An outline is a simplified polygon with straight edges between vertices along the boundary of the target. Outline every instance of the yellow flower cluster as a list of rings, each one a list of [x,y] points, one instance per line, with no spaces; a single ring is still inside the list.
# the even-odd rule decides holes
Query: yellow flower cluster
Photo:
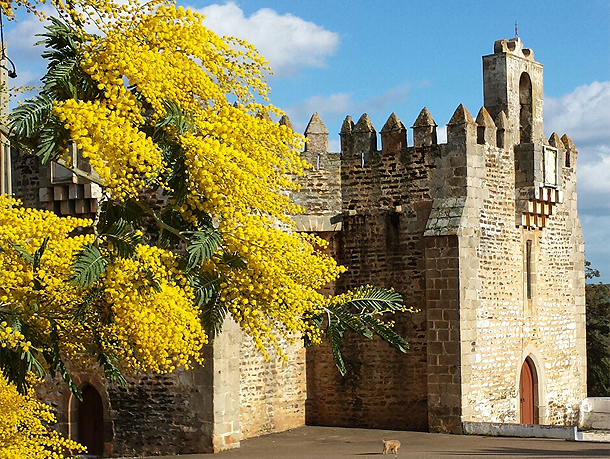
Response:
[[[15,349],[20,348],[21,352],[24,353],[28,351],[31,346],[31,342],[25,340],[25,336],[17,330],[13,330],[7,323],[5,320],[0,323],[0,345],[2,348]]]
[[[71,99],[64,102],[56,102],[54,109],[59,118],[71,133],[73,140],[82,152],[83,157],[89,158],[90,163],[96,170],[115,199],[120,200],[137,197],[137,190],[143,188],[164,169],[161,153],[155,144],[133,124],[140,118],[127,108],[122,114],[118,106],[107,101],[82,102]],[[106,153],[112,151],[112,156]]]
[[[0,373],[0,424],[0,459],[63,459],[68,449],[74,453],[85,452],[86,448],[75,442],[64,438],[56,431],[46,426],[56,422],[51,407],[36,400],[33,389],[31,387],[26,394],[19,394],[15,386],[7,381],[5,377]]]
[[[187,281],[180,274],[177,268],[174,255],[168,251],[140,244],[137,250],[137,256],[133,259],[120,259],[109,268],[104,281],[106,301],[111,306],[114,317],[113,323],[103,332],[114,339],[107,341],[113,345],[112,352],[134,369],[148,369],[158,373],[170,372],[179,366],[189,368],[193,360],[202,363],[201,348],[207,341],[205,333],[201,326],[198,309],[194,306],[193,293]]]
[[[188,367],[193,360],[200,361],[201,348],[206,339],[199,321],[199,311],[193,304],[193,294],[186,280],[181,277],[175,265],[174,255],[170,252],[146,246],[140,246],[134,259],[117,259],[107,267],[106,275],[85,292],[70,284],[72,260],[77,252],[94,239],[93,235],[71,236],[77,228],[91,225],[91,221],[67,217],[61,218],[48,211],[21,208],[16,201],[0,195],[0,267],[0,301],[40,336],[48,336],[51,330],[51,318],[57,325],[61,352],[68,359],[83,366],[92,364],[85,352],[94,346],[94,329],[101,333],[103,350],[124,360],[130,368],[157,371],[170,371],[180,365]],[[0,327],[0,342],[25,353],[31,345],[22,336],[3,323]],[[86,320],[75,320],[74,314],[91,289],[99,287],[105,291],[105,295],[90,306]],[[16,244],[33,255],[47,237],[47,245],[37,270],[14,248]]]
[[[269,118],[282,114],[276,108],[256,103],[256,97],[266,99],[268,90],[262,75],[268,70],[264,61],[251,46],[240,40],[221,38],[205,27],[202,15],[170,4],[163,4],[126,18],[119,18],[103,28],[105,37],[91,40],[83,52],[83,68],[104,92],[103,102],[57,104],[55,111],[97,168],[103,166],[105,184],[115,198],[139,195],[146,180],[167,180],[168,164],[160,164],[160,151],[144,137],[121,148],[121,136],[138,129],[145,114],[155,120],[166,115],[165,102],[170,100],[193,118],[193,129],[180,135],[166,127],[167,133],[175,135],[183,154],[187,172],[188,193],[183,201],[172,204],[185,220],[198,227],[197,215],[203,211],[217,221],[225,252],[236,253],[246,261],[247,269],[237,269],[224,264],[219,256],[214,258],[204,268],[223,278],[222,296],[235,320],[252,336],[262,352],[267,343],[277,347],[277,336],[293,337],[298,333],[317,334],[301,320],[302,315],[313,312],[324,300],[317,290],[345,270],[313,248],[325,244],[315,237],[290,233],[290,215],[301,211],[288,197],[285,190],[296,189],[289,174],[300,174],[307,164],[299,156],[304,138]],[[138,98],[126,88],[136,88]],[[168,182],[160,185],[169,190]],[[125,163],[130,156],[134,163]]]
[[[101,177],[113,200],[136,198],[148,187],[157,185],[171,194],[172,165],[164,155],[166,145],[155,144],[160,131],[178,147],[186,168],[186,195],[167,203],[196,228],[204,223],[197,220],[202,211],[211,216],[222,237],[222,252],[236,254],[245,261],[246,269],[230,266],[217,254],[202,269],[222,278],[221,293],[234,319],[252,336],[262,352],[267,344],[277,347],[278,335],[289,338],[305,332],[315,340],[317,333],[300,318],[315,311],[325,300],[318,290],[346,270],[316,249],[325,243],[316,237],[292,232],[290,216],[302,210],[288,199],[287,191],[297,188],[290,177],[301,174],[306,165],[299,154],[304,138],[271,119],[282,114],[277,108],[256,101],[267,101],[268,89],[263,78],[269,67],[252,46],[236,38],[219,37],[206,27],[204,16],[162,0],[141,5],[131,0],[124,8],[110,9],[111,0],[80,0],[71,4],[82,12],[95,10],[99,15],[100,37],[89,35],[81,27],[84,43],[79,51],[83,70],[91,77],[101,94],[93,100],[69,100],[54,103],[54,111]],[[157,267],[152,259],[167,256],[161,252],[140,253],[134,260],[118,260],[115,266],[109,266],[103,282],[108,289],[105,299],[116,321],[106,332],[115,339],[113,349],[132,364],[166,372],[190,359],[206,337],[193,341],[196,330],[194,322],[180,344],[173,339],[180,333],[151,326],[159,313],[178,321],[185,314],[185,329],[190,327],[193,315],[189,309],[193,296],[185,280],[171,282],[177,275],[167,263]],[[189,129],[181,130],[156,124],[166,116],[168,101],[190,117]],[[69,6],[58,3],[75,27],[82,18]],[[148,270],[161,276],[158,292],[146,278]],[[168,346],[177,346],[177,353],[168,352]],[[143,343],[141,350],[133,342]]]
[[[85,235],[67,236],[77,229],[91,225],[91,220],[72,218],[60,218],[51,212],[20,207],[16,201],[4,196],[0,196],[0,245],[3,249],[0,253],[0,301],[13,310],[25,321],[31,324],[44,333],[48,331],[50,317],[61,319],[80,297],[75,288],[70,287],[71,261],[75,253],[81,249],[82,245],[93,240],[93,235]],[[39,249],[47,239],[47,247],[36,270],[14,246],[18,246],[32,255]]]
[[[44,16],[36,7],[38,3],[44,3],[44,1],[37,1],[31,2],[27,0],[0,0],[0,11],[10,20],[15,20],[15,15],[14,10],[20,7],[26,8],[27,11],[38,15],[44,18]]]

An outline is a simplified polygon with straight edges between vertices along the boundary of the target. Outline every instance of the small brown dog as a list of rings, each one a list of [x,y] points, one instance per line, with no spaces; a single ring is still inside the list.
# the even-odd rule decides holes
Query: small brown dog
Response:
[[[387,441],[385,437],[382,439],[383,443],[383,450],[382,454],[388,454],[388,452],[393,453],[396,457],[398,450],[398,449],[401,445],[400,441],[396,440],[388,440]]]

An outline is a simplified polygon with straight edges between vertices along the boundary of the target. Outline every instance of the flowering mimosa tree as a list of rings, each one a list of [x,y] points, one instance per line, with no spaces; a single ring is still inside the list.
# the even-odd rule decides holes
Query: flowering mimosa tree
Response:
[[[302,337],[308,345],[327,337],[340,372],[345,372],[339,346],[346,329],[370,338],[376,334],[404,353],[408,344],[382,320],[383,313],[403,310],[399,294],[366,286],[332,298],[320,294],[321,287],[337,278],[345,269],[319,250],[326,243],[315,235],[295,232],[290,216],[300,212],[287,193],[297,188],[292,179],[308,167],[298,154],[305,140],[280,121],[281,111],[267,103],[266,64],[253,47],[236,38],[219,37],[205,26],[203,16],[164,0],[118,5],[109,0],[51,1],[57,10],[41,38],[48,67],[39,95],[19,105],[10,116],[7,132],[15,146],[46,161],[57,161],[69,167],[68,147],[73,142],[93,167],[105,194],[94,221],[56,216],[51,212],[22,208],[16,199],[0,198],[0,367],[9,382],[25,393],[29,372],[60,374],[75,392],[65,362],[84,368],[99,365],[110,379],[121,381],[124,371],[169,372],[201,361],[201,347],[219,334],[226,316],[237,322],[265,356],[272,350],[283,359],[282,343]],[[0,7],[7,17],[15,6],[37,7],[20,1],[0,0]]]

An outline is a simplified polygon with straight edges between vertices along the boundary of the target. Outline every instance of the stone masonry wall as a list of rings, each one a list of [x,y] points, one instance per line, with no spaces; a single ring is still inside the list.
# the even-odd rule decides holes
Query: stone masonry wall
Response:
[[[519,374],[521,368],[523,307],[523,244],[521,232],[515,225],[515,199],[513,155],[510,150],[487,147],[485,153],[485,182],[488,193],[482,204],[479,216],[477,255],[479,262],[478,278],[482,287],[476,294],[478,305],[473,314],[473,322],[468,324],[474,332],[470,345],[470,378],[465,395],[464,420],[495,422],[518,422],[516,415]]]
[[[584,301],[584,242],[577,212],[575,173],[576,161],[576,151],[570,141],[564,145],[558,145],[560,154],[560,180],[559,185],[564,195],[563,203],[558,203],[555,214],[549,218],[548,226],[541,231],[540,240],[540,257],[537,261],[535,306],[533,313],[537,320],[535,326],[539,331],[538,343],[532,342],[546,358],[544,365],[544,371],[547,382],[544,404],[546,408],[546,419],[549,424],[564,425],[576,425],[578,417],[580,403],[586,396],[585,306]],[[565,155],[572,156],[570,167],[565,167]]]
[[[428,419],[429,431],[461,433],[461,364],[460,341],[460,300],[458,239],[454,236],[426,237],[426,261],[427,319]]]
[[[268,361],[256,348],[252,339],[245,337],[240,352],[240,422],[242,438],[244,439],[264,434],[287,430],[301,426],[305,424],[306,377],[305,366],[305,351],[299,338],[293,345],[283,341],[283,348],[288,358],[285,364],[272,353]]]
[[[376,149],[376,132],[365,114],[355,126],[347,118],[342,132],[341,178],[342,214],[341,246],[338,260],[349,268],[337,285],[340,292],[366,283],[382,287],[393,287],[403,295],[406,305],[421,309],[417,314],[396,315],[396,331],[407,339],[411,347],[405,356],[378,340],[368,340],[348,334],[342,350],[348,374],[341,378],[327,347],[307,349],[308,386],[307,423],[312,424],[426,430],[427,416],[424,253],[423,229],[431,207],[431,200],[425,183],[428,177],[430,149],[406,149],[406,130],[394,114],[382,131],[382,151]]]
[[[105,456],[136,455],[183,454],[197,452],[211,452],[210,417],[212,400],[206,393],[210,386],[206,381],[208,369],[199,367],[188,372],[178,371],[171,375],[141,375],[129,378],[126,387],[110,384],[94,373],[73,373],[74,381],[82,388],[86,384],[92,385],[102,397],[104,424],[103,430],[104,452]],[[57,378],[48,380],[38,388],[38,396],[53,407],[57,416],[57,429],[68,438],[78,440],[78,399],[70,393],[65,383]]]
[[[212,399],[205,393],[209,384],[205,374],[208,369],[199,367],[198,369],[173,375],[145,375],[130,379],[128,387],[109,386],[107,390],[111,403],[110,416],[114,425],[113,455],[133,455],[184,454],[212,450],[209,436],[210,415]]]
[[[19,198],[25,207],[43,208],[43,204],[39,201],[40,175],[42,166],[40,164],[37,157],[30,155],[20,154],[17,150],[11,149],[12,178],[12,189],[15,196]]]
[[[464,420],[492,422],[519,422],[519,376],[524,359],[529,356],[536,366],[538,408],[537,419],[540,424],[574,425],[577,419],[578,403],[585,395],[583,295],[581,291],[583,284],[582,235],[578,221],[574,191],[574,159],[570,168],[565,168],[565,152],[562,157],[559,187],[564,193],[563,203],[557,203],[555,213],[549,217],[543,229],[528,229],[515,225],[515,163],[512,151],[485,146],[485,185],[488,195],[480,209],[480,237],[477,249],[479,264],[478,277],[482,288],[478,291],[474,327],[469,327],[476,332],[469,349],[464,351],[471,363],[469,380],[464,391]],[[526,244],[529,239],[532,245],[531,299],[527,299],[526,258]]]

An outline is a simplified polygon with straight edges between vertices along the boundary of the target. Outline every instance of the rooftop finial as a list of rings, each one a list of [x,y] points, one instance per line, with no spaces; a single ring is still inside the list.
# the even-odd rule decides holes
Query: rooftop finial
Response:
[[[517,21],[515,21],[515,27],[514,29],[515,37],[518,37],[518,30]]]

